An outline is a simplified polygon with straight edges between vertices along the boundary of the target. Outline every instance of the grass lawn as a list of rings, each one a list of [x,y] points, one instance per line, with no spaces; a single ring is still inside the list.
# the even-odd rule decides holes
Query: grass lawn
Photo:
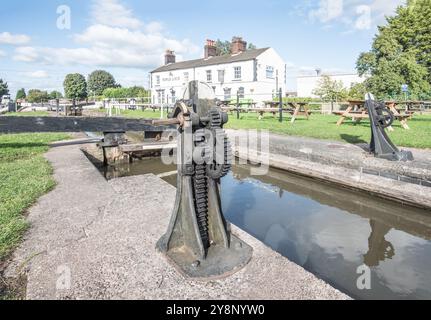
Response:
[[[344,141],[350,143],[369,143],[371,136],[371,132],[369,124],[369,120],[364,120],[359,124],[353,124],[351,120],[346,120],[344,124],[340,127],[336,126],[339,116],[331,115],[323,115],[314,113],[308,122],[304,117],[298,117],[295,123],[291,124],[289,115],[285,115],[283,123],[278,122],[278,116],[274,119],[271,114],[266,114],[263,120],[258,120],[257,114],[253,113],[241,113],[239,121],[236,117],[236,114],[229,114],[229,121],[225,128],[236,129],[262,129],[281,134],[310,137],[322,139]],[[396,145],[405,147],[426,148],[431,148],[431,115],[415,115],[412,120],[407,121],[412,130],[404,130],[400,125],[399,121],[395,121],[393,127],[396,131],[388,133],[390,137]],[[160,119],[160,111],[147,110],[143,112],[139,110],[122,110],[121,115],[128,118]]]
[[[42,195],[54,187],[55,183],[52,177],[52,170],[48,162],[44,159],[43,155],[48,149],[48,143],[69,138],[68,134],[32,134],[0,135],[0,260],[6,257],[19,242],[23,233],[27,229],[27,224],[23,212],[37,200]]]
[[[290,123],[290,117],[285,117],[283,123],[278,122],[278,116],[275,118],[268,114],[262,120],[258,120],[257,115],[253,113],[244,114],[240,114],[240,119],[236,119],[236,114],[229,114],[229,121],[225,128],[236,129],[261,129],[268,130],[275,133],[297,136],[301,136],[332,140],[344,141],[350,143],[360,143],[364,142],[369,143],[371,136],[369,120],[364,121],[356,125],[347,120],[344,124],[339,127],[336,124],[340,116],[329,115],[313,114],[308,121],[303,117],[299,117],[294,124]],[[431,115],[415,115],[412,120],[408,121],[411,130],[404,130],[396,119],[393,126],[395,132],[389,132],[389,136],[395,144],[399,146],[421,148],[431,148]]]

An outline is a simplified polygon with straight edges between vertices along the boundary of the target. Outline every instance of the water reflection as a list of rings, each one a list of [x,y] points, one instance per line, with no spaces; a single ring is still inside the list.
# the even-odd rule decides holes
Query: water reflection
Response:
[[[370,197],[363,193],[345,190],[272,169],[266,177],[250,177],[248,167],[234,167],[233,174],[222,181],[222,195],[224,211],[229,220],[293,261],[299,264],[333,285],[356,298],[390,299],[405,298],[431,299],[431,273],[429,268],[431,260],[431,215],[426,211],[407,207]],[[372,269],[372,290],[362,291],[355,286],[358,277],[357,268],[365,263]]]
[[[164,165],[159,157],[149,157],[138,160],[133,161],[135,162],[129,163],[125,162],[125,163],[103,167],[102,165],[101,169],[106,179],[109,180],[122,177],[129,176],[148,174],[154,174],[156,175],[176,170],[177,169],[175,165]]]
[[[364,262],[367,266],[372,267],[380,266],[379,264],[387,259],[391,259],[395,255],[395,251],[394,246],[384,238],[389,233],[392,228],[378,221],[374,220],[370,220],[371,232],[370,236],[368,240],[368,244],[369,250],[364,256]]]

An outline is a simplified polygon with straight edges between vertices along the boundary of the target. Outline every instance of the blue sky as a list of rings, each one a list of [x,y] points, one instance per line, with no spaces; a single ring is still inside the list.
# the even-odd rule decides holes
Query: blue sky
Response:
[[[205,39],[218,39],[229,40],[234,36],[240,36],[259,47],[271,46],[277,50],[289,66],[288,88],[294,91],[296,75],[309,73],[317,67],[330,72],[354,72],[355,62],[360,52],[369,50],[377,25],[384,23],[384,16],[393,14],[396,6],[402,4],[404,0],[304,0],[300,1],[278,0],[255,1],[251,0],[187,1],[99,0],[45,0],[41,1],[19,0],[4,0],[0,14],[0,77],[7,81],[13,95],[19,87],[62,91],[62,84],[65,74],[72,72],[79,72],[86,75],[96,68],[110,71],[121,85],[148,85],[148,72],[161,64],[164,50],[168,48],[175,50],[179,59],[201,58]],[[70,29],[68,25],[70,15]]]

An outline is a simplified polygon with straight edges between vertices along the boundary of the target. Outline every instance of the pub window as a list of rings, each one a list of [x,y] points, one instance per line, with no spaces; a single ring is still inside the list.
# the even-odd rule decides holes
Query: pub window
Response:
[[[220,83],[224,83],[224,81],[225,71],[223,70],[218,70],[218,82]]]
[[[266,78],[271,79],[275,78],[274,77],[274,67],[270,66],[267,66],[266,69]]]
[[[188,83],[189,81],[189,73],[188,72],[184,72],[184,79],[185,83]]]
[[[240,80],[242,76],[241,67],[234,67],[234,79],[236,80]]]
[[[206,73],[207,82],[210,83],[212,82],[212,72],[211,70],[207,70]]]
[[[160,76],[156,76],[156,85],[160,85]]]

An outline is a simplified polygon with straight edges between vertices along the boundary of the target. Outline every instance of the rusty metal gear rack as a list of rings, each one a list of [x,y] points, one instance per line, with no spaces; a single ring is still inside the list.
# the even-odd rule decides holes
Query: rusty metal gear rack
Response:
[[[222,128],[228,120],[227,114],[223,112],[217,105],[215,99],[207,98],[208,94],[212,89],[203,83],[192,81],[186,91],[186,99],[177,102],[169,121],[154,121],[154,124],[177,124],[179,132],[178,143],[178,175],[176,200],[168,230],[164,236],[158,242],[157,246],[183,275],[193,278],[217,278],[227,276],[238,271],[248,263],[252,256],[252,248],[231,233],[230,226],[223,216],[220,199],[220,179],[229,173],[231,166],[232,151],[227,137]]]

